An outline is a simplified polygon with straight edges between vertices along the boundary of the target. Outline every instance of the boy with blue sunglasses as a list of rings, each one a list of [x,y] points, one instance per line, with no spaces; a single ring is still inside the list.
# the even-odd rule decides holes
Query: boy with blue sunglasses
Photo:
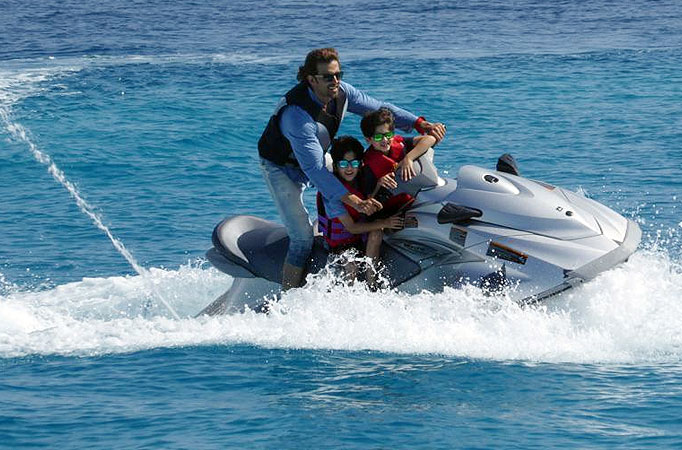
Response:
[[[404,217],[394,216],[370,222],[366,222],[358,211],[344,204],[347,213],[338,217],[330,218],[326,214],[325,203],[322,194],[318,192],[317,198],[318,218],[318,228],[325,238],[326,245],[331,253],[340,253],[346,250],[353,248],[371,258],[374,267],[378,262],[383,235],[383,229],[402,229],[404,225]],[[333,163],[333,171],[335,175],[348,191],[362,199],[367,198],[358,176],[361,172],[364,149],[361,143],[356,139],[350,136],[343,136],[333,141],[330,153]],[[366,274],[366,279],[370,288],[376,288],[376,272],[373,267],[369,267]],[[355,279],[357,268],[353,263],[346,265],[346,274],[349,279]]]

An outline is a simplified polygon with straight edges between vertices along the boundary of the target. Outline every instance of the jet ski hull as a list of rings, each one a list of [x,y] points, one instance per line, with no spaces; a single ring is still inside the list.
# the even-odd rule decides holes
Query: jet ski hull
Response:
[[[587,281],[623,262],[635,251],[641,239],[641,231],[638,225],[597,202],[560,188],[514,175],[473,166],[463,166],[456,180],[431,179],[431,185],[412,189],[418,200],[408,213],[416,219],[417,226],[385,234],[381,258],[390,287],[408,293],[416,293],[425,289],[436,293],[446,287],[477,286],[489,293],[503,292],[522,304],[536,303]],[[257,217],[241,215],[228,217],[215,228],[213,235],[214,247],[207,252],[207,258],[216,268],[234,277],[233,286],[204,310],[200,314],[229,313],[258,308],[265,301],[274,299],[280,291],[281,270],[288,245],[288,237],[283,226]],[[318,235],[307,270],[315,274],[327,264],[327,253]]]

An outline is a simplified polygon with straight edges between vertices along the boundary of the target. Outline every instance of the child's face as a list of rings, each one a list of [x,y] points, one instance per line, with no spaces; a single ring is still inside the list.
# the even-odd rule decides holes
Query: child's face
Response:
[[[394,133],[388,124],[381,124],[375,128],[373,136],[367,137],[365,139],[374,149],[388,155],[390,148]],[[374,138],[378,135],[382,135],[381,140],[377,141]]]
[[[354,180],[358,173],[361,162],[360,160],[356,159],[354,152],[346,152],[344,155],[344,159],[335,163],[335,170],[339,177],[348,182],[350,182]],[[341,167],[342,165],[347,167]],[[352,167],[355,165],[356,167]]]

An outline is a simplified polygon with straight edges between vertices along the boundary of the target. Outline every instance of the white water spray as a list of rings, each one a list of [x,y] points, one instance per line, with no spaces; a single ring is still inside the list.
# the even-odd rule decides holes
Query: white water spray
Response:
[[[484,297],[478,289],[446,290],[441,293],[423,292],[411,295],[387,291],[370,292],[363,284],[345,285],[337,277],[321,274],[309,277],[306,287],[287,291],[267,315],[251,311],[223,316],[190,318],[179,321],[161,315],[142,317],[133,311],[141,304],[139,294],[145,283],[141,276],[90,278],[39,291],[9,290],[0,296],[0,359],[36,355],[97,355],[186,346],[251,345],[280,349],[308,349],[388,352],[402,354],[433,354],[459,358],[557,363],[678,364],[682,361],[682,268],[664,252],[643,250],[634,254],[628,262],[575,289],[553,298],[543,306],[524,308],[505,298]],[[198,262],[173,270],[149,269],[150,276],[183,317],[192,316],[226,289],[232,281],[229,276]]]
[[[4,108],[0,107],[0,117],[11,135],[27,144],[32,154],[36,160],[47,167],[49,172],[57,182],[61,184],[70,194],[76,202],[81,212],[88,216],[97,227],[104,232],[118,252],[124,257],[137,273],[141,275],[145,280],[149,280],[148,271],[143,267],[139,265],[133,256],[123,244],[120,240],[116,238],[108,227],[103,222],[101,218],[94,210],[94,208],[83,199],[75,185],[68,180],[63,172],[54,162],[51,157],[39,149],[29,137],[24,127],[17,123],[11,121],[8,111]],[[175,318],[179,320],[180,318],[174,309],[160,295],[152,282],[147,283],[155,297],[159,299]]]

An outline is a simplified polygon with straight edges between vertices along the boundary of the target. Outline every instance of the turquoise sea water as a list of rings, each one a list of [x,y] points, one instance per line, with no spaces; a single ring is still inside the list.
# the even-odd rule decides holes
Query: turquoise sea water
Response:
[[[331,5],[294,1],[250,3],[200,2],[9,1],[0,6],[0,446],[217,448],[228,447],[600,447],[681,447],[682,389],[682,10],[675,1],[593,2],[433,2],[427,6],[345,0]],[[278,220],[257,166],[256,142],[279,96],[290,87],[307,50],[322,46],[338,47],[347,81],[372,95],[448,125],[448,137],[437,149],[436,164],[449,177],[463,164],[490,166],[503,151],[515,154],[524,175],[581,192],[638,221],[644,232],[642,248],[625,264],[538,308],[522,309],[502,299],[486,299],[473,290],[409,296],[387,292],[369,294],[359,285],[328,294],[325,276],[283,296],[281,307],[268,316],[252,314],[196,319],[190,318],[229,286],[232,279],[214,270],[203,259],[214,225],[228,214],[247,213]],[[359,136],[358,117],[347,118],[341,132]],[[312,191],[305,197],[314,212]]]

